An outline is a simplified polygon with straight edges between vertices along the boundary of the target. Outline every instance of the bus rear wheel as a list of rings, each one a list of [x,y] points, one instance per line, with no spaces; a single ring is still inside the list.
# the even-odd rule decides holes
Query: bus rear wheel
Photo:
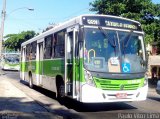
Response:
[[[29,78],[29,87],[32,88],[33,88],[33,84],[32,75],[30,75]]]
[[[64,83],[58,83],[57,88],[57,98],[60,99],[64,97],[65,96],[64,87]]]

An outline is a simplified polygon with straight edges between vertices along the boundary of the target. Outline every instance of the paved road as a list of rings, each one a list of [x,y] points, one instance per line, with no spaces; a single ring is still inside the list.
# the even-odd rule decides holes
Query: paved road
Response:
[[[38,119],[57,119],[61,118],[60,116],[54,113],[49,112],[46,108],[37,103],[33,98],[27,95],[27,93],[26,93],[15,85],[15,81],[20,84],[18,80],[9,79],[6,74],[2,76],[0,76],[0,118],[3,119],[33,119],[37,118]],[[11,74],[13,77],[18,75],[16,74],[18,73],[13,72]]]
[[[44,90],[40,88],[31,89],[26,85],[22,83],[19,82],[19,73],[17,72],[12,72],[8,71],[10,72],[6,72],[5,71],[6,75],[0,77],[3,77],[3,80],[6,80],[15,87],[17,91],[15,92],[22,91],[20,92],[24,94],[20,97],[21,99],[16,100],[17,96],[12,95],[13,99],[14,100],[8,100],[12,102],[13,102],[13,106],[17,105],[20,101],[21,106],[23,106],[27,109],[21,110],[17,109],[19,112],[28,113],[34,116],[35,113],[35,115],[38,113],[43,116],[48,116],[47,118],[55,117],[62,118],[71,118],[76,119],[74,118],[80,119],[78,118],[104,119],[110,118],[114,119],[121,118],[127,114],[131,114],[127,116],[129,116],[133,118],[138,118],[139,114],[145,114],[140,116],[142,116],[142,118],[146,118],[151,119],[149,118],[155,119],[160,118],[160,95],[159,95],[155,92],[155,88],[150,88],[148,93],[148,97],[146,101],[137,102],[123,103],[111,103],[91,104],[83,104],[67,98],[65,98],[65,100],[60,102],[56,100],[54,93]],[[27,96],[26,100],[29,101],[29,105],[28,103],[22,103],[23,97],[24,97]],[[0,110],[3,110],[3,108],[1,109],[0,107]],[[10,109],[10,107],[7,108]],[[151,114],[149,115],[146,114]]]

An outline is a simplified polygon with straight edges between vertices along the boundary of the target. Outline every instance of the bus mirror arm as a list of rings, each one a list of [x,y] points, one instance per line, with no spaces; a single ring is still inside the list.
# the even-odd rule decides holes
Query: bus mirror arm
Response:
[[[147,60],[141,60],[140,63],[141,65],[146,66],[147,66],[147,62],[148,64]]]
[[[94,49],[90,49],[88,52],[88,64],[90,61],[90,53],[93,52],[93,55],[95,58],[96,54]]]

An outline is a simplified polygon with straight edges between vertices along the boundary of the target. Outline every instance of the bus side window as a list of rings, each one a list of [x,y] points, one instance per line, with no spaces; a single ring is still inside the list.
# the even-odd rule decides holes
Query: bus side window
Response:
[[[34,60],[36,59],[36,54],[37,46],[37,42],[35,41],[30,45],[32,46],[31,53],[31,59]]]
[[[30,56],[30,52],[31,46],[29,43],[26,47],[26,61],[28,61]]]
[[[73,32],[69,32],[68,36],[67,45],[68,46],[67,53],[69,59],[71,59],[71,58],[73,54]]]
[[[52,43],[53,35],[50,35],[46,37],[45,40],[45,44],[44,55],[44,59],[50,59],[52,55]]]
[[[55,34],[55,57],[64,57],[64,47],[65,37],[65,33],[66,32],[62,31]]]
[[[55,35],[53,35],[52,44],[52,58],[56,57],[55,56],[55,48],[56,40]]]

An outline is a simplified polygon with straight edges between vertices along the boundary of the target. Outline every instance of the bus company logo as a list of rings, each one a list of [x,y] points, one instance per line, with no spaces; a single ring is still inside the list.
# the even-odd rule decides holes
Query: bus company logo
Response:
[[[124,90],[124,85],[122,83],[120,86],[120,90]]]

